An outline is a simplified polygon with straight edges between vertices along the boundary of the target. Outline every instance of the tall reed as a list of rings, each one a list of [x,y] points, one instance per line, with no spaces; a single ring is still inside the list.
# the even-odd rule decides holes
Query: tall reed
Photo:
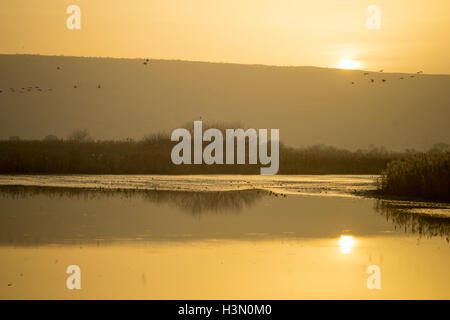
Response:
[[[379,180],[379,190],[384,194],[400,196],[416,197],[431,200],[446,201],[450,201],[450,152],[430,152],[417,154],[412,156],[390,162],[387,166]]]

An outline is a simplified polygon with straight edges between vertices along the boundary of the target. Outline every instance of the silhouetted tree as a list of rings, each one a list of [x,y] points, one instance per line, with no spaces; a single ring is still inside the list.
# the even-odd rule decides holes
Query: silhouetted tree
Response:
[[[43,141],[58,141],[58,137],[55,135],[51,134],[46,136],[43,138]]]
[[[89,133],[86,129],[82,130],[76,130],[71,133],[68,137],[67,140],[77,142],[89,142],[93,141],[93,140]]]
[[[436,143],[431,147],[429,151],[432,152],[437,152],[439,153],[444,152],[448,152],[450,151],[450,147],[447,143],[439,142],[441,143]]]

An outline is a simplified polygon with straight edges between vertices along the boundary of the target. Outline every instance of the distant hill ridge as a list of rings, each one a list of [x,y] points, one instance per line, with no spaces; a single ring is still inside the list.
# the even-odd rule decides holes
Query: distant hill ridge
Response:
[[[0,55],[0,112],[0,138],[15,136],[26,138],[41,138],[49,134],[64,137],[75,129],[86,129],[97,139],[140,138],[150,132],[171,131],[180,125],[201,118],[207,121],[239,122],[254,128],[280,128],[280,139],[288,145],[298,146],[322,143],[351,149],[364,148],[372,144],[398,150],[408,148],[427,149],[436,142],[450,143],[450,127],[448,121],[450,114],[450,75],[382,73],[353,70],[343,70],[313,67],[270,66],[171,60],[96,58],[30,55]]]

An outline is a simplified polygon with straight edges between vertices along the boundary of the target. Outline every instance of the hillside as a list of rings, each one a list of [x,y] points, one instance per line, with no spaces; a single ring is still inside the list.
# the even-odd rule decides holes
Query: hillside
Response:
[[[240,122],[255,128],[280,128],[280,139],[289,146],[298,146],[322,143],[350,149],[364,148],[371,144],[382,145],[395,150],[409,148],[426,149],[436,142],[450,143],[450,75],[414,75],[383,73],[371,73],[365,76],[363,71],[356,71],[309,67],[284,67],[159,60],[150,60],[146,66],[141,59],[84,58],[56,56],[0,55],[0,112],[0,140],[16,135],[25,138],[41,138],[49,134],[65,137],[75,129],[88,129],[94,138],[105,139],[140,138],[150,132],[169,131],[201,117],[207,121]]]

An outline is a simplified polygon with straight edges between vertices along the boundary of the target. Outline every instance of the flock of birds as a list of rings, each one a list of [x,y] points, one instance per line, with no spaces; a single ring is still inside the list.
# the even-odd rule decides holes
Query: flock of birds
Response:
[[[269,196],[279,197],[283,197],[286,198],[287,196],[287,194],[279,192],[275,192],[269,189],[264,188],[264,186],[263,185],[261,190],[261,186],[254,185],[249,181],[243,181],[251,188],[249,189],[239,189],[237,190],[238,192],[243,191],[253,190],[257,190],[259,194],[260,191],[267,192]],[[243,185],[239,183],[236,184],[232,182],[231,181],[230,186],[235,187],[240,187]],[[283,184],[282,183],[278,183],[278,186],[283,186]]]
[[[38,86],[30,86],[28,87],[22,87],[18,89],[17,89],[19,93],[22,93],[35,91],[40,92],[48,91],[50,92],[54,90],[51,88],[45,89]],[[10,89],[9,87],[10,92],[12,92],[12,93],[16,92],[16,89],[11,87]],[[0,89],[0,93],[3,93],[3,90]]]
[[[365,76],[367,76],[371,73],[367,72],[364,72],[363,75]],[[374,83],[375,81],[375,79],[371,78],[370,81],[370,83]],[[383,79],[385,78],[381,79],[381,83],[382,81],[383,83],[387,81],[387,79]],[[415,73],[418,74],[423,74],[423,71],[419,71]],[[410,78],[414,78],[416,76],[414,75],[409,75]],[[406,78],[405,77],[403,76],[398,79],[402,80]],[[384,70],[382,69],[378,71],[380,72],[378,73],[383,73]],[[351,84],[354,85],[355,83],[355,81],[351,81]]]
[[[269,195],[272,196],[278,197],[278,196],[286,198],[287,196],[287,194],[280,193],[276,193],[272,191],[269,190]]]
[[[18,87],[17,92],[21,93],[32,92],[33,90],[39,92],[43,92],[47,91],[48,92],[52,92],[53,90],[52,88],[48,88],[46,89],[42,88],[39,86],[29,86],[27,87],[23,87],[19,88]],[[145,59],[143,63],[146,67],[148,65],[150,61],[149,59]],[[12,94],[16,92],[16,88],[11,87],[9,90]],[[74,83],[73,88],[73,89],[77,89],[79,85],[75,84]],[[101,84],[97,84],[97,89],[101,89],[102,88]],[[62,70],[60,66],[57,66],[56,69],[58,70]],[[0,94],[4,92],[4,90],[0,88]]]
[[[51,88],[45,89],[41,88],[38,86],[31,86],[27,87],[22,87],[19,89],[17,89],[19,93],[31,92],[34,90],[40,92],[48,91],[49,92],[53,91],[53,89]],[[149,65],[150,60],[149,59],[145,59],[143,63],[145,66]],[[9,88],[10,92],[14,93],[17,90],[14,88]],[[101,89],[102,88],[101,84],[97,84],[97,89]],[[371,73],[367,72],[362,73],[365,76],[367,76]],[[371,78],[369,83],[374,83],[375,79]],[[74,84],[72,88],[77,89],[78,85]],[[418,74],[423,74],[423,71],[419,71],[415,73]],[[383,73],[384,69],[380,69],[378,73]],[[56,69],[58,70],[62,70],[60,66],[57,66]],[[383,83],[387,81],[386,79],[380,79]],[[351,84],[353,85],[357,82],[351,80]],[[410,78],[414,78],[416,76],[412,75],[409,75]],[[403,76],[398,79],[402,80],[406,78]],[[0,94],[3,93],[3,89],[0,89]]]

